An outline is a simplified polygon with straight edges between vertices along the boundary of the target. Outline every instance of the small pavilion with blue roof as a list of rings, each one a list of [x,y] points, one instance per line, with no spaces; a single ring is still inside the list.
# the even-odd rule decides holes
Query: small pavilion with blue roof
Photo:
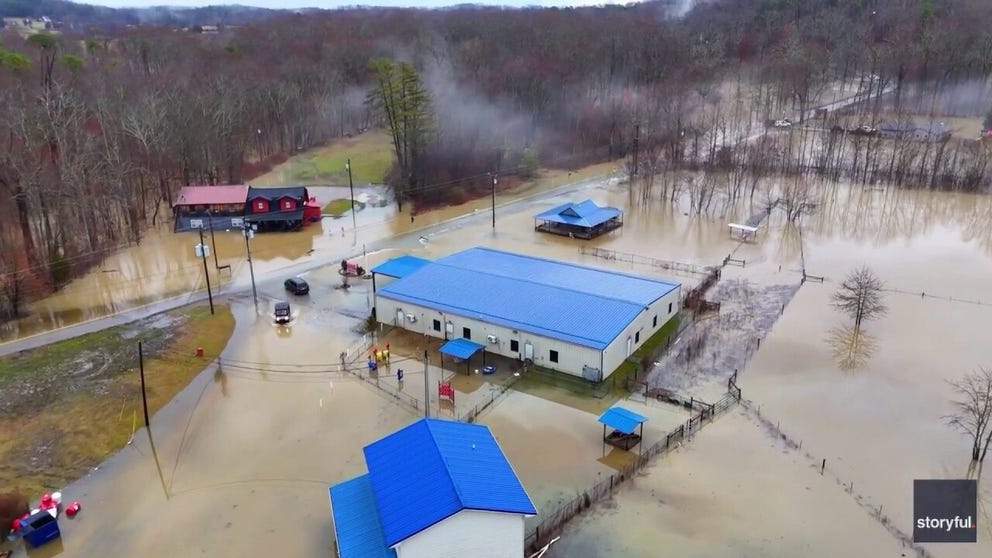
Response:
[[[364,454],[368,472],[330,487],[329,494],[339,558],[424,558],[434,556],[479,555],[479,549],[485,549],[485,555],[500,558],[521,558],[524,546],[524,517],[537,515],[537,511],[488,427],[484,425],[426,418],[417,421],[365,447]]]
[[[603,424],[603,442],[625,450],[629,450],[640,442],[643,436],[643,423],[647,421],[646,417],[623,407],[615,406],[606,410],[600,417],[599,422]],[[614,428],[613,432],[607,434],[607,427]]]
[[[576,203],[569,202],[535,215],[535,227],[536,231],[568,236],[572,238],[591,239],[621,227],[623,223],[623,211],[618,208],[600,206],[590,199]]]

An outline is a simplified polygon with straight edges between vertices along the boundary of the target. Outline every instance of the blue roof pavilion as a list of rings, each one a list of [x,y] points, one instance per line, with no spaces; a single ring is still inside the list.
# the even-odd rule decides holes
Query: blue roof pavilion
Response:
[[[535,230],[574,238],[591,239],[616,229],[623,225],[623,211],[615,207],[604,207],[598,205],[590,199],[576,203],[569,202],[535,215]]]

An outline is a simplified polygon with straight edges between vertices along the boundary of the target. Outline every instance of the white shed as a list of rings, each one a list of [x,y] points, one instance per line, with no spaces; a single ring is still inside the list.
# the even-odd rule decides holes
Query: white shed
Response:
[[[487,426],[436,419],[422,419],[364,448],[368,473],[332,486],[329,491],[339,558],[521,558],[524,553],[524,518],[538,513]]]

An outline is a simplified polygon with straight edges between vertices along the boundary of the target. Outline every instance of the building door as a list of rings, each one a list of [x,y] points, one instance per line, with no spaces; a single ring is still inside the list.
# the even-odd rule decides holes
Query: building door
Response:
[[[447,321],[445,327],[446,336],[445,337],[446,340],[452,336],[453,336],[454,328],[453,324],[451,321]]]
[[[626,341],[626,354],[628,357],[632,354],[633,350],[633,345],[632,338],[628,336],[627,340]]]
[[[524,344],[524,359],[526,360],[533,361],[534,349],[532,344],[528,342]]]
[[[400,328],[403,324],[404,320],[404,313],[401,308],[396,311],[396,323],[395,325]]]

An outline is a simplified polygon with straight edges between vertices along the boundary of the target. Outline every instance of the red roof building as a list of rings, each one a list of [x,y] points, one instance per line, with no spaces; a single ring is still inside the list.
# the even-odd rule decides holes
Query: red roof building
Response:
[[[175,217],[175,231],[179,232],[199,228],[229,229],[243,227],[245,208],[249,187],[245,185],[217,185],[215,186],[185,186],[180,190],[177,200],[173,205]]]

